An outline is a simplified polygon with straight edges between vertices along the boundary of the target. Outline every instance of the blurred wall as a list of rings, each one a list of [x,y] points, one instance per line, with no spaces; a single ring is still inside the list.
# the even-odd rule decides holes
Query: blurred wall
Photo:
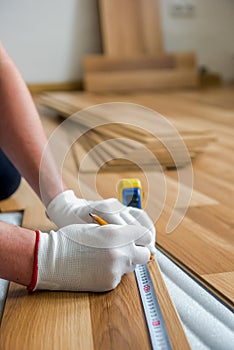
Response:
[[[80,79],[82,74],[81,65],[81,58],[84,54],[96,52],[100,52],[101,48],[97,10],[97,0],[5,0],[0,0],[0,39],[18,66],[25,80],[29,83],[45,83],[71,81],[76,81]]]
[[[199,66],[204,66],[213,72],[217,72],[227,81],[234,80],[234,0],[190,0],[194,7],[195,13],[190,17],[171,16],[171,7],[174,0],[160,0],[164,38],[165,49],[169,51],[175,51],[192,50],[196,52]]]
[[[84,54],[101,52],[101,43],[98,19],[97,0],[13,0],[0,0],[0,39],[14,60],[28,83],[51,83],[71,81],[76,81],[82,78],[81,59]],[[170,7],[173,0],[160,0],[165,47],[167,51],[181,51],[192,50],[197,53],[199,65],[204,65],[214,72],[218,72],[227,80],[234,79],[234,42],[233,38],[234,30],[234,0],[194,0],[195,8],[195,14],[190,17],[172,17]]]

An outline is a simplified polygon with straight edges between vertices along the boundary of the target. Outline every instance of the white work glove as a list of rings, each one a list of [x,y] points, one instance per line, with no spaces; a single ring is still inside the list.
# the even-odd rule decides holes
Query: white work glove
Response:
[[[90,212],[98,215],[110,224],[114,224],[121,225],[126,224],[143,226],[151,232],[151,241],[149,247],[153,255],[156,251],[155,246],[156,234],[153,222],[151,220],[145,211],[137,208],[127,207],[121,204],[117,199],[113,198],[97,201],[88,201],[84,199],[77,198],[72,190],[68,190],[61,193],[52,200],[47,207],[47,214],[52,221],[60,228],[67,225],[76,224],[93,223],[92,219],[89,215]]]
[[[56,232],[52,230],[49,234],[37,231],[34,262],[34,268],[32,281],[28,287],[29,292],[37,289],[79,291],[91,291],[100,292],[110,290],[114,288],[120,283],[122,275],[134,271],[136,264],[144,264],[148,262],[150,258],[150,251],[146,246],[151,242],[151,233],[141,226],[125,225],[115,225],[99,226],[94,224],[67,225]]]

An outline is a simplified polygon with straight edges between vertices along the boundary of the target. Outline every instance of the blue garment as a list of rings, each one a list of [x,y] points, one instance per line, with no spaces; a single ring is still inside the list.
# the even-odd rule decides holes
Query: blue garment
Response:
[[[6,199],[10,196],[16,191],[20,184],[21,179],[21,175],[20,174],[14,166],[6,156],[0,148],[0,200]]]

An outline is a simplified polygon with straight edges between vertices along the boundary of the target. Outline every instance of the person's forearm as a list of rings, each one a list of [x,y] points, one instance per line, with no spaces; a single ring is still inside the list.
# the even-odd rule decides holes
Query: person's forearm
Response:
[[[44,148],[47,143],[47,141],[38,113],[33,102],[30,94],[20,74],[12,61],[0,43],[0,146],[29,183],[36,193],[41,197],[39,182],[39,174],[40,164]],[[57,169],[52,155],[48,153],[46,161],[42,170],[40,179],[41,183],[44,187],[44,195],[43,202],[46,205],[58,194],[66,188]]]
[[[27,286],[31,283],[33,271],[34,257],[35,241],[36,237],[35,232],[30,230],[18,227],[1,222],[0,225],[0,278],[1,278],[21,284]]]

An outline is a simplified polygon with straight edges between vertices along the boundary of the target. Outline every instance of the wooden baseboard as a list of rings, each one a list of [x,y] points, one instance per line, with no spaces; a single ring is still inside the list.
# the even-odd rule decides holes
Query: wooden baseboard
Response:
[[[41,93],[46,91],[65,91],[82,90],[83,88],[83,83],[80,79],[79,81],[69,82],[50,83],[28,84],[27,85],[30,91],[33,95]]]
[[[66,91],[83,90],[84,88],[84,84],[82,80],[78,80],[80,81],[69,82],[51,83],[41,83],[30,84],[32,83],[27,84],[28,88],[32,95],[34,95],[39,94],[43,92],[58,91]],[[215,76],[215,77],[209,75],[209,76],[204,77],[200,75],[199,80],[200,84],[199,85],[203,87],[206,86],[220,86],[222,82],[220,78],[220,77]]]

